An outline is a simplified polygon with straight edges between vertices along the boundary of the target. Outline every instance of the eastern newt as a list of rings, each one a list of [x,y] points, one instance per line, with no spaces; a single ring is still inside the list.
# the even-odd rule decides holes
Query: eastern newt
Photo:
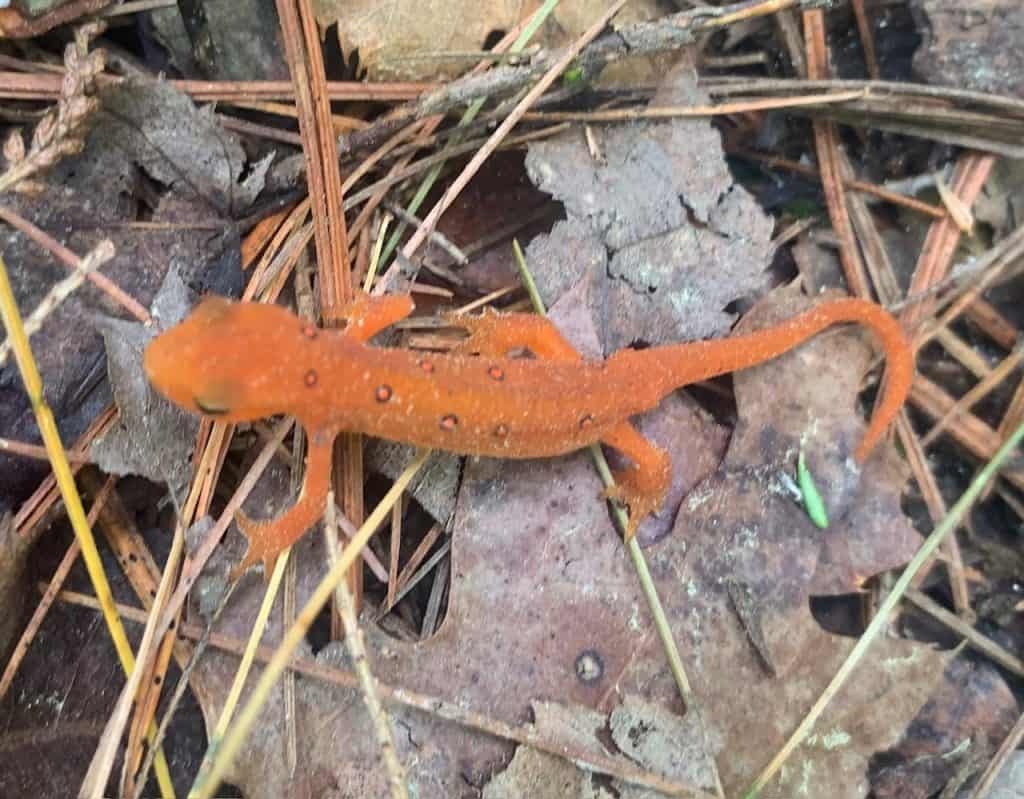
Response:
[[[300,538],[322,515],[330,479],[332,444],[337,433],[347,431],[459,453],[508,458],[533,458],[565,454],[599,441],[623,453],[632,464],[615,474],[616,486],[606,494],[630,506],[628,537],[633,535],[640,520],[661,506],[671,479],[669,455],[640,435],[628,419],[656,406],[668,393],[687,384],[762,363],[791,349],[834,323],[858,322],[873,330],[885,348],[888,367],[884,395],[853,457],[863,463],[902,406],[914,372],[912,353],[898,322],[878,305],[858,299],[829,300],[791,319],[749,335],[616,352],[605,361],[585,361],[546,318],[530,314],[497,314],[449,318],[470,333],[451,354],[428,353],[367,345],[375,334],[409,315],[414,306],[409,296],[359,297],[344,311],[344,329],[321,329],[278,306],[235,302],[217,297],[205,298],[185,321],[154,339],[144,354],[145,372],[159,392],[186,410],[234,424],[277,414],[293,414],[309,435],[304,486],[294,506],[276,519],[258,522],[239,516],[250,547],[236,574],[262,559],[268,571],[279,552]],[[510,351],[526,347],[535,358],[509,358]]]

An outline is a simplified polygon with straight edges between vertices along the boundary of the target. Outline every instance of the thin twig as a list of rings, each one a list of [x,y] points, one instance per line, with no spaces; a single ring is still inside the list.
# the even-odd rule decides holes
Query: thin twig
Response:
[[[981,634],[977,629],[943,607],[928,596],[916,589],[911,588],[906,591],[906,598],[921,609],[962,637],[970,647],[984,655],[1003,668],[1019,677],[1024,677],[1024,660],[1014,655],[991,639]]]
[[[465,265],[468,261],[468,256],[443,234],[435,230],[429,234],[430,240],[450,255],[457,264]],[[385,201],[384,206],[404,223],[418,226],[422,224],[422,220],[396,203]]]
[[[923,498],[933,524],[937,525],[947,514],[948,510],[935,476],[932,472],[919,438],[911,425],[907,409],[903,408],[897,417],[896,426],[897,435],[902,443],[906,457]],[[958,613],[967,614],[970,608],[970,598],[958,543],[954,530],[941,547],[946,553],[947,568],[955,606]],[[915,588],[920,588],[938,556],[936,555],[921,568],[911,584]]]
[[[52,254],[58,261],[71,269],[79,268],[81,260],[76,254],[59,243],[51,236],[5,206],[0,206],[0,218],[21,232],[37,244]],[[152,318],[145,307],[103,274],[94,271],[89,273],[88,278],[95,286],[106,294],[113,302],[121,307],[143,324],[149,324]]]
[[[35,308],[24,321],[24,333],[30,337],[41,329],[47,317],[84,282],[88,275],[115,255],[113,243],[105,239],[81,260],[73,273],[54,284]],[[11,338],[0,341],[0,368],[4,365],[12,349]]]
[[[835,123],[824,119],[814,119],[813,124],[814,138],[822,184],[833,229],[838,239],[840,259],[849,292],[855,296],[867,299],[871,297],[871,291],[865,267],[852,230],[842,183],[844,177],[840,165],[838,130]],[[828,78],[828,55],[825,32],[824,11],[816,9],[804,12],[804,20],[808,74],[811,79]]]
[[[874,43],[874,37],[871,28],[871,18],[865,9],[864,0],[850,0],[852,5],[863,50],[868,73],[872,79],[876,80],[880,79],[880,71]]]
[[[49,460],[45,447],[0,437],[0,450],[9,453],[38,460]],[[91,456],[86,452],[75,450],[68,450],[67,457],[70,464],[81,465],[93,462]]]
[[[677,106],[648,106],[636,108],[584,111],[559,111],[529,112],[524,115],[524,121],[603,123],[686,118],[703,118],[801,106],[846,102],[863,97],[865,92],[850,91],[791,97],[770,98],[709,105]]]
[[[237,81],[171,80],[167,84],[203,103],[232,103],[268,101],[295,101],[295,85],[289,80]],[[331,81],[327,83],[327,97],[333,101],[403,102],[413,100],[426,92],[437,88],[437,84],[429,82],[393,82]],[[22,72],[0,71],[0,98],[17,99],[53,100],[58,97],[63,79],[62,70],[58,69],[50,74],[27,74]],[[105,74],[98,76],[98,83],[104,88],[126,82],[126,78]]]
[[[893,191],[878,185],[857,179],[853,179],[843,176],[843,186],[847,189],[857,191],[898,206],[907,208],[934,218],[943,218],[946,213],[943,207],[924,202],[913,197]],[[745,158],[750,159],[769,167],[776,167],[813,178],[820,178],[820,173],[815,167],[788,159],[764,154],[752,150],[741,148],[727,147],[727,152]]]

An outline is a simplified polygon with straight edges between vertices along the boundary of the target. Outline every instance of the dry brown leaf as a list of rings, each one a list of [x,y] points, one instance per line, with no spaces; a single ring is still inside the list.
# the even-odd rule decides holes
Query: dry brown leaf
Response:
[[[588,300],[605,354],[640,341],[652,344],[709,337],[726,332],[736,317],[723,310],[732,302],[764,287],[772,223],[746,191],[734,183],[724,160],[720,138],[708,120],[678,120],[595,127],[593,133],[604,160],[595,161],[581,132],[575,129],[552,140],[532,144],[525,164],[533,182],[565,205],[567,221],[532,242],[526,255],[542,296],[549,303],[583,279],[591,284]],[[683,105],[707,102],[698,90],[691,61],[684,55],[665,77],[652,102],[656,105]]]
[[[873,795],[880,799],[926,799],[939,793],[959,771],[976,772],[987,763],[1011,729],[1019,713],[1013,693],[997,669],[988,663],[978,662],[973,655],[962,653],[951,660],[935,693],[910,725],[902,739],[892,750],[880,753],[872,760],[871,781]]]
[[[143,350],[157,331],[140,324],[102,316],[94,321],[103,336],[109,382],[119,411],[118,418],[105,435],[91,444],[90,454],[105,472],[119,475],[136,474],[158,483],[167,483],[174,496],[181,497],[192,472],[190,456],[198,426],[197,418],[164,401],[150,385],[141,368]],[[184,318],[193,302],[188,290],[175,271],[171,270],[154,301],[154,312],[163,327],[172,325]]]
[[[493,32],[505,32],[530,16],[540,4],[535,0],[525,3],[514,0],[490,0],[482,3],[471,0],[389,0],[383,3],[376,0],[318,0],[316,6],[319,23],[325,27],[337,23],[340,47],[348,55],[358,50],[360,66],[366,67],[370,80],[434,80],[461,75],[481,59],[464,55],[481,51]],[[560,4],[532,40],[549,49],[565,46],[590,26],[608,7],[602,0],[578,0]],[[628,4],[616,18],[617,25],[657,18],[662,13],[654,0],[642,0]]]
[[[848,331],[828,331],[788,355],[734,375],[734,386],[740,419],[724,466],[739,473],[763,470],[775,496],[784,495],[777,478],[780,470],[794,476],[796,459],[801,447],[827,507],[831,524],[827,531],[805,531],[820,545],[810,592],[814,594],[840,594],[860,590],[867,577],[906,563],[922,540],[900,510],[900,495],[908,476],[906,467],[891,448],[882,446],[859,474],[847,458],[863,434],[864,424],[857,402],[858,390],[873,353],[868,336],[851,327]],[[748,332],[794,315],[809,307],[796,284],[773,292],[770,300],[755,306],[737,329]],[[795,505],[782,503],[786,516],[795,511],[802,528],[808,521]]]

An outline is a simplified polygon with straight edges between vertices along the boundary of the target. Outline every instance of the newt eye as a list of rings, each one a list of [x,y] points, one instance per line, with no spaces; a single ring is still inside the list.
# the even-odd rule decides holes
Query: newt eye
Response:
[[[223,415],[229,412],[229,408],[227,407],[218,405],[205,401],[198,397],[194,397],[194,402],[199,411],[209,415]]]

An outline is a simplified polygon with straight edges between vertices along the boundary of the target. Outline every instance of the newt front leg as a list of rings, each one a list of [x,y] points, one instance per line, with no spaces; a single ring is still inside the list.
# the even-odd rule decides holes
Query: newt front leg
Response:
[[[239,511],[235,520],[250,544],[245,559],[232,571],[232,579],[236,578],[257,562],[263,562],[265,575],[269,578],[278,554],[296,541],[322,517],[331,480],[333,443],[338,431],[323,425],[314,417],[307,417],[304,421],[307,427],[308,439],[304,481],[300,495],[292,507],[282,515],[270,520],[254,520]],[[381,331],[410,314],[414,306],[409,295],[373,296],[360,292],[338,314],[346,323],[341,335],[364,343]],[[308,322],[301,333],[308,341],[314,341],[323,331]]]
[[[333,365],[328,355],[344,340],[362,343],[411,312],[413,305],[409,296],[374,297],[360,293],[339,314],[347,322],[344,330],[324,330],[282,308],[254,303],[237,303],[215,296],[205,298],[187,320],[159,336],[145,351],[144,368],[151,382],[168,398],[181,407],[224,422],[245,422],[282,413],[294,415],[309,433],[304,484],[296,504],[275,520],[255,521],[240,513],[237,520],[250,545],[244,561],[234,571],[235,576],[261,560],[269,573],[279,552],[299,539],[322,516],[330,480],[332,444],[339,427],[332,417],[330,402],[318,401],[316,391]]]
[[[259,562],[264,563],[264,574],[269,579],[278,555],[297,540],[322,517],[330,485],[334,434],[314,433],[308,437],[304,482],[299,497],[290,509],[278,517],[267,520],[253,520],[239,510],[234,519],[249,542],[249,546],[243,561],[232,571],[231,578],[236,580],[251,566]]]

